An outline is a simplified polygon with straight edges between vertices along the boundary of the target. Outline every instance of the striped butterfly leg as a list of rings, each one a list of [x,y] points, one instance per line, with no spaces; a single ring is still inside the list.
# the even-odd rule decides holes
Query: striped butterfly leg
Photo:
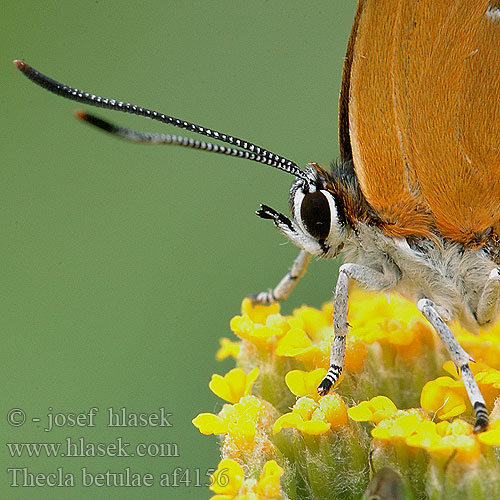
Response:
[[[266,305],[285,300],[290,294],[300,279],[305,273],[312,255],[322,255],[322,248],[318,241],[300,229],[296,222],[266,205],[261,204],[260,209],[255,213],[261,218],[271,220],[281,233],[297,246],[301,249],[290,270],[273,289],[254,294],[250,298],[253,303]]]
[[[392,288],[397,282],[399,278],[399,273],[395,270],[387,266],[383,272],[361,265],[349,263],[350,264],[343,264],[339,269],[339,275],[335,291],[334,302],[334,313],[333,317],[334,335],[332,343],[330,359],[330,368],[317,389],[320,395],[326,395],[335,384],[339,378],[344,366],[345,347],[346,337],[348,329],[347,315],[348,311],[348,282],[350,278],[356,281],[368,289],[380,290]]]
[[[474,433],[482,432],[487,429],[489,421],[484,399],[469,366],[469,362],[473,360],[454,338],[453,334],[449,328],[438,313],[436,304],[430,300],[425,298],[419,300],[417,306],[423,315],[433,326],[450,355],[453,362],[459,371],[470,401],[474,410],[476,421],[474,427]]]
[[[500,269],[496,268],[491,271],[491,272],[479,300],[476,312],[477,321],[479,325],[485,325],[492,322],[496,317],[498,313],[498,303],[500,295]]]
[[[274,288],[266,291],[254,294],[250,298],[254,303],[266,305],[285,300],[290,294],[300,279],[305,274],[312,255],[303,250],[301,250],[292,265],[289,271]]]

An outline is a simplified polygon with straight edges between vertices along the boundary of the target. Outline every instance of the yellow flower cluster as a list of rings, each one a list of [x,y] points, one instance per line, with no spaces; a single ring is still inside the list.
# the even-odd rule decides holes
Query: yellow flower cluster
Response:
[[[217,494],[210,499],[213,500],[274,500],[281,498],[280,478],[283,473],[283,469],[273,460],[266,462],[259,479],[245,479],[244,471],[240,464],[234,460],[230,459],[223,459],[214,473],[212,477],[212,484],[209,488]]]
[[[235,404],[225,404],[222,409],[217,415],[210,413],[201,413],[193,420],[193,424],[204,434],[224,435],[226,437],[225,444],[227,451],[236,457],[240,457],[245,454],[258,453],[272,449],[272,445],[262,430],[272,421],[273,414],[263,400],[249,393],[258,374],[258,369],[254,368],[250,374],[246,375],[240,368],[232,370],[223,377],[214,374],[209,385],[211,390],[217,395]]]
[[[331,304],[327,304],[320,310],[304,306],[294,311],[293,316],[285,317],[279,314],[280,308],[278,303],[271,306],[252,305],[248,299],[244,299],[242,305],[242,315],[234,317],[230,324],[232,331],[241,339],[246,342],[246,349],[256,350],[265,357],[275,356],[292,359],[300,362],[305,369],[313,369],[319,367],[328,368],[332,333],[332,319],[333,309]],[[364,340],[356,336],[348,336],[346,346],[345,367],[348,372],[359,372],[362,368],[366,353]],[[219,350],[218,357],[228,350],[226,342],[224,350]]]
[[[429,412],[433,413],[441,419],[448,419],[464,413],[470,404],[463,383],[459,378],[456,370],[452,362],[449,361],[444,364],[443,368],[454,377],[443,376],[429,382],[423,387],[420,400],[422,408]],[[485,398],[487,405],[491,408],[496,400],[500,395],[500,371],[489,367],[483,363],[475,363],[471,367],[481,392]]]
[[[347,409],[343,400],[337,394],[333,393],[321,398],[318,402],[308,397],[302,397],[298,399],[291,412],[285,414],[279,417],[274,424],[273,429],[273,433],[277,433],[284,428],[294,428],[306,434],[317,435],[325,433],[332,427],[340,425],[344,425],[347,421]]]
[[[459,339],[478,362],[472,367],[491,414],[491,423],[487,432],[475,435],[470,424],[473,414],[463,384],[431,328],[413,305],[397,296],[374,295],[356,290],[351,295],[344,375],[330,394],[319,398],[317,388],[329,365],[329,352],[333,332],[331,303],[319,310],[303,306],[288,316],[281,315],[279,305],[255,306],[246,298],[242,304],[242,314],[233,318],[230,325],[238,340],[222,339],[216,359],[235,358],[238,366],[223,376],[214,374],[208,386],[218,396],[227,402],[217,414],[201,413],[192,422],[202,433],[220,435],[222,459],[213,477],[214,500],[263,500],[297,498],[358,498],[369,482],[369,467],[391,466],[401,474],[419,498],[456,498],[484,498],[500,492],[500,454],[491,452],[500,442],[500,327],[474,337],[459,329]],[[490,479],[471,496],[464,485],[477,480],[479,471]],[[447,485],[446,496],[441,496],[442,483]],[[468,469],[450,468],[450,463],[457,464]],[[449,480],[450,470],[456,475]],[[443,375],[443,369],[453,376]]]
[[[404,442],[409,447],[421,448],[435,455],[444,455],[447,459],[453,455],[457,461],[474,462],[480,458],[480,444],[500,446],[500,415],[496,410],[492,415],[492,421],[488,431],[480,434],[474,434],[472,426],[463,420],[457,419],[451,422],[445,421],[438,423],[431,420],[426,412],[420,409],[398,410],[392,401],[388,397],[380,396],[368,401],[364,401],[348,410],[349,417],[356,421],[372,422],[377,424],[371,431],[371,435],[378,440],[400,444]]]

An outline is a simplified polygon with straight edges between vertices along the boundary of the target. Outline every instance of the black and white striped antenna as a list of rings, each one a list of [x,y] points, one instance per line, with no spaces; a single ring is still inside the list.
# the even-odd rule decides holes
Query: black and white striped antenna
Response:
[[[125,128],[84,112],[77,112],[77,117],[113,135],[132,142],[152,144],[171,144],[243,158],[272,166],[300,178],[305,178],[303,172],[298,165],[284,157],[276,154],[247,141],[161,113],[139,106],[113,99],[104,98],[69,86],[56,81],[33,68],[23,61],[14,60],[14,65],[28,78],[41,87],[57,95],[82,103],[102,108],[120,111],[145,117],[194,132],[236,147],[229,147],[186,137],[165,134],[145,133]]]

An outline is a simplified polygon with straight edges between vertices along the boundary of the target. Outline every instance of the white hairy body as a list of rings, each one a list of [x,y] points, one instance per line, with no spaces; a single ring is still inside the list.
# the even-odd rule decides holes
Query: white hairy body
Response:
[[[455,242],[422,240],[417,244],[410,245],[405,238],[390,238],[377,229],[365,224],[361,224],[344,239],[344,262],[359,264],[380,272],[388,278],[387,285],[380,291],[395,291],[417,304],[420,299],[427,298],[434,302],[442,319],[447,322],[457,319],[463,327],[472,332],[477,332],[479,327],[494,322],[498,314],[498,303],[491,304],[489,317],[485,318],[478,317],[478,305],[483,292],[492,279],[498,281],[497,264],[490,259],[486,251],[482,249],[476,250],[465,248],[460,244]],[[378,289],[366,281],[364,287]]]

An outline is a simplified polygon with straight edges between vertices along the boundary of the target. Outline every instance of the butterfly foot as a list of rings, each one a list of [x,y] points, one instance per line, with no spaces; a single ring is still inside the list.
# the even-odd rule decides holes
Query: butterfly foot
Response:
[[[332,364],[329,369],[327,373],[321,382],[317,389],[319,394],[322,396],[326,395],[339,379],[342,372],[342,366],[336,365],[337,364]]]
[[[320,396],[324,396],[328,394],[333,385],[331,381],[325,378],[324,378],[318,387],[317,390]]]
[[[478,402],[474,404],[474,409],[476,420],[473,431],[475,433],[480,433],[486,431],[488,427],[489,421],[488,413],[485,406],[482,402]]]
[[[273,294],[273,290],[269,288],[269,290],[262,292],[252,294],[248,297],[252,304],[257,305],[271,305],[277,301]]]

